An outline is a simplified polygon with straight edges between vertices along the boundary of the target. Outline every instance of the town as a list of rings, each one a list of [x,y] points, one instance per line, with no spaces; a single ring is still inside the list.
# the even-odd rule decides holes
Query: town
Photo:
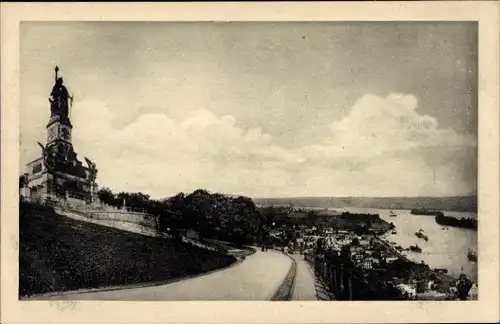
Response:
[[[263,250],[268,245],[286,252],[302,254],[314,267],[317,273],[323,277],[336,299],[363,300],[403,300],[407,299],[434,300],[473,299],[477,298],[477,288],[465,274],[461,274],[459,278],[454,278],[443,273],[442,269],[432,269],[424,263],[415,263],[409,260],[400,253],[401,247],[396,247],[384,240],[384,236],[389,235],[396,230],[394,224],[385,222],[376,215],[369,215],[344,213],[340,214],[332,210],[305,209],[289,207],[261,207],[264,214],[273,219],[272,229],[266,242],[262,246]]]

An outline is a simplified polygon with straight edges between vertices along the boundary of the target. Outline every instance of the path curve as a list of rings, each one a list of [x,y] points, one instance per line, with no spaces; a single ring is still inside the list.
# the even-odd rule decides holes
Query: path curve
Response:
[[[165,285],[137,288],[118,290],[54,296],[44,296],[36,299],[41,300],[104,300],[127,301],[218,301],[226,300],[235,301],[269,300],[280,286],[288,273],[292,263],[289,257],[279,252],[270,250],[266,252],[259,251],[248,257],[242,262],[233,267],[206,275]]]

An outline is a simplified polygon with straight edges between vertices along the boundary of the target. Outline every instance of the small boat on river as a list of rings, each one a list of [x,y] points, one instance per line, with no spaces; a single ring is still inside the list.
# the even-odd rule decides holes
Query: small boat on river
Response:
[[[436,268],[435,271],[439,273],[447,274],[448,273],[448,269],[444,268]]]
[[[419,230],[419,231],[414,234],[419,238],[424,239],[426,241],[428,241],[428,238],[424,233],[422,229]]]
[[[476,262],[477,260],[477,251],[473,249],[469,249],[468,252],[467,256],[470,261]]]
[[[410,246],[409,249],[411,252],[415,252],[420,253],[422,252],[422,249],[417,245],[413,246]]]
[[[390,211],[390,217],[397,217],[397,213],[396,215],[393,211]]]

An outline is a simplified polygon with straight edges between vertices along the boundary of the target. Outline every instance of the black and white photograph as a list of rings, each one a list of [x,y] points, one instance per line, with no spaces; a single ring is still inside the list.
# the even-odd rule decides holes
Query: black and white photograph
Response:
[[[499,318],[499,176],[500,74],[500,35],[498,5],[484,2],[360,2],[176,3],[10,3],[1,5],[1,248],[2,324],[60,323],[205,323],[216,324],[496,322]]]
[[[19,298],[40,299],[143,301],[275,300],[280,301],[357,300],[476,300],[478,288],[477,210],[478,70],[478,28],[476,22],[108,22],[23,22],[20,26],[20,57],[21,73],[19,209]]]
[[[494,3],[432,2],[282,3],[215,3],[1,4],[1,238],[2,323],[237,323],[486,322],[498,320],[499,186],[499,74],[499,20]]]

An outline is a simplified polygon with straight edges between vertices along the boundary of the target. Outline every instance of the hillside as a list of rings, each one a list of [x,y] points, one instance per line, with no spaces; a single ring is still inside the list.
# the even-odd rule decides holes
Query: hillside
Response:
[[[286,198],[255,198],[254,201],[260,205],[291,205],[297,207],[310,207],[331,208],[356,207],[390,209],[402,209],[425,208],[450,211],[477,212],[477,195],[471,195],[469,196],[443,197],[308,197]]]
[[[20,268],[19,287],[20,297],[35,294],[84,288],[91,288],[167,280],[205,272],[230,265],[236,260],[232,257],[205,250],[181,243],[158,238],[149,237],[75,220],[55,214],[51,208],[25,204],[20,205],[19,270]]]

